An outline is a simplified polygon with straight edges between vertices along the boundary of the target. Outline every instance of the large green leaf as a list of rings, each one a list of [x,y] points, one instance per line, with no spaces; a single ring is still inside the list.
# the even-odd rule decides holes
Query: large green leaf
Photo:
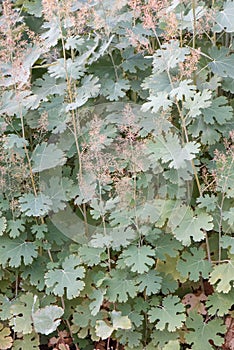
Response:
[[[33,332],[31,334],[27,334],[22,337],[17,338],[14,342],[13,346],[13,350],[39,350],[40,343],[40,339],[38,334]]]
[[[108,287],[106,295],[110,301],[115,302],[117,301],[122,302],[126,302],[129,298],[129,297],[133,298],[137,295],[137,291],[136,282],[124,271],[118,270],[116,269],[112,271],[111,270],[110,277],[106,282],[106,286]]]
[[[155,97],[152,95],[148,97],[149,102],[145,102],[142,106],[141,110],[144,112],[146,112],[150,109],[152,113],[157,113],[161,108],[164,112],[165,111],[171,106],[172,106],[172,102],[173,101],[169,100],[168,95],[166,92],[158,92]]]
[[[80,266],[81,262],[79,258],[75,255],[71,255],[65,259],[62,265],[61,269],[56,268],[48,271],[45,275],[45,282],[47,287],[51,287],[54,294],[60,296],[64,295],[66,289],[66,294],[68,299],[72,299],[78,296],[84,287],[84,282],[81,280],[84,276],[85,270],[83,266]]]
[[[144,56],[140,53],[135,53],[133,47],[128,47],[123,51],[122,56],[124,60],[124,61],[121,66],[125,70],[123,71],[128,71],[132,73],[136,73],[137,71],[137,69],[144,70],[151,64],[150,60],[145,60]]]
[[[224,30],[225,32],[230,33],[234,32],[234,2],[229,0],[224,3],[223,10],[218,12],[215,19],[216,20],[216,24],[214,28],[215,33],[216,32],[220,32]]]
[[[169,162],[169,167],[177,169],[186,167],[188,163],[187,162],[188,160],[192,160],[199,151],[199,145],[194,142],[189,142],[182,146],[178,136],[175,134],[168,133],[164,138],[160,136],[156,138],[155,142],[149,141],[147,145],[147,153],[149,154],[149,158],[153,163],[160,159],[165,163]]]
[[[180,47],[179,41],[177,40],[171,40],[170,42],[163,45],[162,45],[160,49],[156,50],[156,52],[153,56],[153,73],[156,74],[166,71],[166,72],[170,69],[175,68],[179,63],[184,61],[186,57],[189,53],[189,49],[184,47]]]
[[[21,238],[9,239],[11,238],[4,237],[0,237],[0,264],[5,267],[8,263],[10,267],[19,267],[23,261],[24,265],[28,265],[32,263],[34,258],[38,257],[37,245],[33,242],[27,241],[25,236],[21,236]]]
[[[228,293],[234,285],[234,260],[228,260],[230,261],[215,266],[210,276],[209,282],[213,285],[216,285],[216,290],[219,292]]]
[[[33,85],[32,91],[34,95],[33,98],[33,104],[31,105],[31,109],[37,109],[41,101],[48,101],[49,97],[52,95],[63,95],[64,92],[66,88],[66,83],[62,80],[57,80],[47,74],[44,74],[43,77],[36,80]]]
[[[176,238],[177,239],[182,242],[182,244],[186,246],[190,244],[192,238],[194,242],[198,242],[204,239],[204,230],[210,231],[213,228],[212,217],[205,212],[201,211],[197,211],[193,212],[191,208],[184,205],[176,207],[169,219],[168,224]]]
[[[166,329],[162,331],[160,330],[154,330],[152,331],[150,336],[152,340],[151,344],[154,346],[152,350],[155,349],[159,350],[163,350],[167,343],[175,342],[176,340],[179,336],[177,332],[170,332]],[[151,350],[151,349],[152,348],[148,349]]]
[[[103,87],[102,85],[101,93],[110,101],[116,101],[123,97],[126,95],[126,89],[127,91],[130,87],[129,82],[128,80],[121,79],[116,82],[110,79],[106,79],[104,85]]]
[[[208,296],[208,298],[206,302],[206,306],[208,309],[208,313],[213,316],[217,315],[219,316],[223,316],[228,313],[231,308],[232,308],[234,297],[234,290],[231,290],[228,294],[226,293],[212,293],[214,294]]]
[[[22,212],[27,216],[33,216],[38,217],[47,214],[52,207],[52,202],[50,198],[46,195],[42,193],[39,193],[36,197],[34,194],[30,193],[29,194],[25,194],[19,198],[20,206]]]
[[[198,248],[194,247],[190,249],[190,252],[186,251],[183,253],[178,261],[177,265],[177,269],[180,273],[182,276],[187,277],[191,280],[196,282],[197,281],[202,277],[202,278],[207,279],[209,276],[210,271],[211,273],[211,267],[212,267],[210,262],[206,260],[206,255],[205,251],[201,248]]]
[[[40,0],[24,0],[23,2],[23,6],[27,13],[31,14],[36,17],[41,17],[42,15],[42,5]]]
[[[220,96],[213,100],[212,99],[211,105],[202,110],[203,117],[206,124],[215,124],[216,122],[221,125],[233,119],[233,111],[232,107],[227,105],[227,100],[224,96]]]
[[[124,252],[120,255],[120,259],[124,262],[125,266],[126,266],[130,267],[131,271],[140,273],[141,274],[147,272],[149,269],[154,263],[154,259],[151,257],[155,255],[155,254],[153,249],[149,246],[136,247],[133,244],[123,251]]]
[[[37,145],[32,155],[32,160],[34,165],[32,170],[34,171],[32,172],[40,172],[44,170],[54,168],[54,167],[64,165],[66,161],[66,158],[64,152],[58,148],[55,144],[48,144],[44,142],[39,145]]]
[[[51,208],[56,214],[59,210],[63,210],[66,206],[66,202],[70,199],[70,195],[74,189],[74,184],[72,180],[65,177],[52,176],[51,178],[43,180],[42,179],[40,183],[41,189],[45,196],[49,197],[49,198],[51,202]]]
[[[234,64],[234,55],[227,55],[229,54],[229,50],[227,48],[223,47],[222,46],[219,50],[215,47],[211,50],[210,54],[213,59],[213,61],[209,63],[210,69],[211,67],[212,72],[222,77],[227,77],[234,78],[233,66]]]
[[[49,29],[46,31],[43,32],[45,33],[42,33],[41,37],[44,41],[46,46],[48,47],[55,46],[60,38],[61,32],[60,33],[59,19],[55,16],[54,15],[50,22],[44,22],[43,26],[43,29]]]
[[[182,327],[184,321],[186,320],[185,309],[180,299],[176,296],[168,296],[163,299],[162,305],[160,305],[156,307],[151,308],[149,312],[149,318],[150,322],[155,322],[156,320],[156,328],[160,330],[164,330],[167,326],[168,331],[172,332],[176,330],[178,328]]]
[[[222,320],[218,319],[214,319],[207,322],[204,321],[202,316],[198,314],[194,313],[190,313],[190,315],[186,321],[186,325],[189,331],[185,336],[187,343],[192,345],[191,350],[198,350],[205,349],[210,350],[214,349],[210,342],[211,340],[215,345],[220,346],[223,344],[223,337],[220,335],[226,333],[226,326],[224,325]]]
[[[157,271],[153,270],[151,270],[146,273],[147,274],[143,274],[137,277],[137,282],[139,283],[138,288],[140,292],[144,292],[145,290],[145,294],[148,296],[158,293],[161,287],[162,278]]]
[[[83,246],[79,247],[79,253],[81,258],[83,262],[89,266],[94,266],[99,264],[101,260],[101,255],[104,251],[104,249],[102,248],[88,247],[90,246],[81,245]]]
[[[154,244],[155,248],[155,253],[157,258],[161,260],[166,260],[166,255],[170,256],[171,257],[176,257],[179,253],[179,251],[183,248],[182,244],[171,235],[168,233],[164,235],[159,237],[155,242]]]
[[[13,302],[10,309],[11,311],[12,317],[10,320],[9,324],[11,325],[15,332],[17,332],[25,334],[29,334],[33,331],[32,324],[32,313],[37,310],[37,309],[39,305],[38,298],[31,293],[27,293],[23,294],[17,299]]]

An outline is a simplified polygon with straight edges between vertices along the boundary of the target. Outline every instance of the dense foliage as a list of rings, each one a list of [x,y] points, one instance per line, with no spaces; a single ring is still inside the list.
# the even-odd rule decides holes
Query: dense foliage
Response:
[[[76,349],[174,350],[233,349],[234,247],[234,119],[233,115],[234,73],[233,37],[234,29],[234,2],[187,0],[60,0],[2,0],[0,23],[0,144],[1,148],[0,163],[0,349],[30,350],[48,347],[61,350]]]

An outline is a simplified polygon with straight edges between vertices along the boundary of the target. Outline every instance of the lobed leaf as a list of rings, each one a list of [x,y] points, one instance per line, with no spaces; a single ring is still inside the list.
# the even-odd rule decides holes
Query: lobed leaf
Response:
[[[78,296],[85,286],[82,280],[84,276],[85,272],[84,266],[80,266],[81,262],[79,258],[74,255],[69,255],[64,261],[61,269],[57,269],[57,268],[49,270],[45,275],[45,282],[47,287],[52,287],[52,290],[55,295],[62,296],[64,295],[66,289],[66,294],[68,299],[72,299]]]
[[[215,266],[210,276],[209,282],[213,285],[217,284],[216,285],[216,289],[218,293],[222,292],[225,293],[231,292],[230,291],[234,284],[234,261],[232,260],[228,260],[230,261]]]
[[[168,296],[164,298],[162,302],[162,306],[160,306],[154,307],[149,310],[149,318],[150,322],[155,322],[156,320],[156,328],[160,330],[164,330],[167,326],[168,331],[171,332],[175,331],[178,328],[182,327],[184,321],[186,320],[185,309],[180,299],[176,296]]]

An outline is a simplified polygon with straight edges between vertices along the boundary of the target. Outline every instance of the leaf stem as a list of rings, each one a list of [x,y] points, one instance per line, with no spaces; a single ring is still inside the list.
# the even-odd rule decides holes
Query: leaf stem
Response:
[[[59,3],[57,3],[58,9],[58,14],[60,33],[64,62],[64,66],[66,78],[67,90],[70,104],[74,102],[74,98],[71,85],[71,78],[69,78],[67,67],[67,63],[66,54],[65,44],[62,29],[62,20],[60,10]],[[82,181],[83,174],[82,169],[82,160],[80,148],[78,140],[78,129],[76,120],[76,116],[74,110],[71,110],[72,121],[74,137],[75,141],[78,158],[79,166],[79,180]],[[89,231],[88,229],[87,212],[85,204],[83,204],[83,215],[85,227],[85,235],[88,236]]]

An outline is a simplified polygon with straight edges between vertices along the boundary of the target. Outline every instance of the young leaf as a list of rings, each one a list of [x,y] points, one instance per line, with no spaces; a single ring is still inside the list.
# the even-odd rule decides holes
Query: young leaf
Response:
[[[58,148],[55,144],[47,144],[45,141],[41,144],[36,146],[35,150],[33,152],[32,156],[32,160],[34,164],[33,168],[33,172],[40,172],[44,170],[53,168],[59,165],[64,165],[66,161],[66,159],[63,151]]]
[[[220,346],[223,344],[224,339],[220,334],[224,334],[226,330],[225,324],[223,326],[223,321],[218,319],[214,319],[207,322],[204,321],[202,316],[196,313],[190,313],[190,314],[186,321],[186,325],[189,331],[185,336],[187,343],[192,345],[191,350],[199,350],[204,349],[204,345],[206,350],[213,350],[213,345],[209,342],[212,341],[215,345]]]
[[[109,338],[114,330],[114,327],[112,326],[107,325],[107,323],[106,322],[102,320],[98,320],[97,322],[96,320],[96,325],[95,329],[96,335],[100,337],[101,339],[105,339]]]
[[[230,211],[224,211],[223,214],[223,218],[226,222],[227,221],[230,226],[230,227],[234,227],[234,207],[232,207],[228,210]]]
[[[0,236],[2,236],[5,231],[7,227],[7,221],[5,217],[3,216],[0,217]],[[1,215],[1,211],[0,214]]]
[[[4,146],[5,149],[20,149],[24,147],[24,146],[28,146],[28,141],[23,138],[18,136],[18,135],[13,134],[9,134],[6,138],[6,140]]]
[[[13,340],[11,336],[11,332],[10,328],[6,327],[1,323],[0,324],[0,350],[6,350],[13,347],[12,346]]]
[[[35,312],[32,315],[33,322],[35,331],[39,333],[41,333],[47,335],[51,333],[56,330],[56,329],[59,325],[61,321],[60,317],[63,315],[64,311],[62,308],[55,305],[51,305],[49,306],[44,307],[46,308],[39,309]]]
[[[49,270],[45,275],[45,280],[47,287],[52,287],[52,290],[55,295],[62,296],[65,294],[65,288],[66,290],[67,298],[72,299],[78,296],[84,287],[84,283],[81,279],[84,277],[85,271],[84,267],[80,265],[80,260],[76,255],[71,255],[65,259],[62,265],[62,269],[57,269]]]
[[[106,290],[96,289],[95,289],[90,296],[90,299],[93,300],[89,305],[89,308],[91,312],[91,315],[96,316],[100,310],[100,308],[102,305],[105,293],[106,293]]]
[[[7,231],[9,231],[9,235],[11,238],[15,238],[19,236],[25,229],[24,223],[25,224],[24,220],[20,219],[16,219],[18,220],[8,220],[8,227]]]
[[[230,249],[229,250],[230,254],[234,254],[234,237],[228,236],[223,236],[221,240],[221,244],[222,248]]]
[[[156,328],[160,330],[164,330],[167,326],[168,331],[172,332],[176,330],[178,328],[182,327],[184,321],[186,320],[185,309],[180,299],[176,296],[168,296],[163,299],[162,306],[160,306],[154,307],[149,310],[149,318],[150,322],[154,322],[157,321],[156,324]]]
[[[82,86],[77,88],[77,96],[75,102],[69,103],[66,107],[66,111],[68,111],[76,109],[82,106],[87,102],[89,98],[93,98],[97,96],[101,85],[96,83],[100,80],[99,79],[98,77],[93,77],[93,75],[86,75],[82,80]]]
[[[128,316],[122,316],[122,313],[114,310],[111,313],[111,317],[114,329],[116,330],[119,329],[131,329],[132,325],[130,320]]]
[[[234,284],[234,260],[229,260],[226,264],[226,262],[215,266],[211,274],[209,281],[213,286],[217,283],[216,288],[217,292],[221,293],[219,292],[227,293],[230,291]]]
[[[197,199],[198,207],[201,208],[206,208],[208,212],[213,211],[216,209],[217,203],[217,197],[213,194],[205,194],[204,197],[198,197]]]
[[[42,78],[36,79],[36,80],[33,85],[32,90],[32,91],[34,95],[34,100],[31,106],[31,109],[37,109],[42,101],[48,101],[48,98],[52,95],[63,95],[66,88],[66,83],[62,80],[57,80],[53,77],[47,74],[44,74]]]
[[[192,247],[190,250],[190,252],[186,251],[184,252],[178,261],[177,265],[177,269],[180,273],[182,276],[187,277],[191,280],[196,282],[197,281],[198,281],[201,276],[204,278],[208,278],[211,271],[211,263],[207,260],[205,260],[206,256],[206,254],[204,250],[200,248]]]
[[[31,226],[31,232],[35,235],[37,239],[44,239],[45,237],[45,235],[48,231],[48,226],[45,224],[38,225],[36,224]]]

